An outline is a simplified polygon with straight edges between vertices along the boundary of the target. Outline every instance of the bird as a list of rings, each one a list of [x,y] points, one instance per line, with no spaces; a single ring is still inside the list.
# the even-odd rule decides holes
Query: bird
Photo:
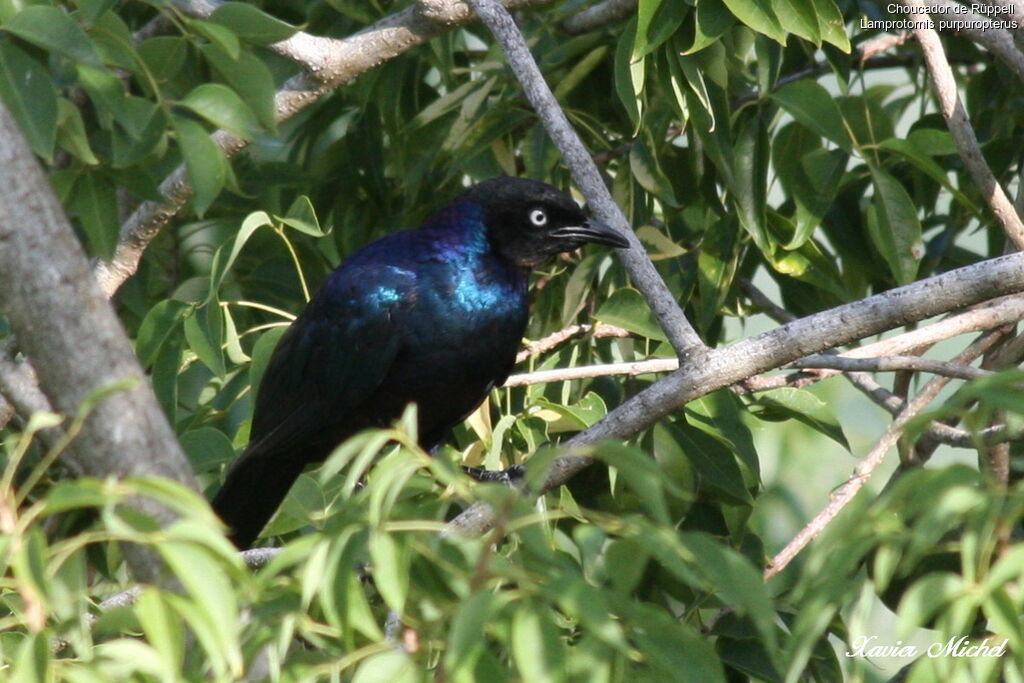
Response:
[[[528,321],[528,273],[559,253],[574,251],[589,242],[624,249],[630,245],[619,232],[589,216],[567,195],[549,184],[525,178],[502,176],[477,183],[435,212],[419,227],[392,233],[353,252],[332,272],[280,339],[267,365],[255,398],[249,443],[230,468],[211,506],[228,527],[230,539],[241,549],[251,546],[306,466],[323,460],[343,441],[365,429],[390,426],[411,402],[417,404],[418,442],[429,453],[442,444],[450,432],[481,404],[492,388],[503,385],[511,370]]]

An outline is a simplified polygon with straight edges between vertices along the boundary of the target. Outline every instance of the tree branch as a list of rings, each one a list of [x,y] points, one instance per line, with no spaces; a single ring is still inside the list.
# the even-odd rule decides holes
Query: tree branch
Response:
[[[915,23],[912,30],[921,47],[934,86],[941,110],[959,154],[973,179],[1009,238],[1018,249],[1024,248],[1024,225],[1002,187],[998,182],[981,153],[976,135],[957,92],[955,79],[945,55],[938,35],[933,28],[927,28]],[[922,0],[900,0],[907,7],[923,13],[924,4]]]
[[[702,355],[707,349],[686,318],[675,298],[662,279],[618,206],[608,191],[593,159],[575,132],[545,81],[521,33],[506,9],[495,0],[467,0],[503,48],[509,65],[522,87],[528,99],[564,160],[595,217],[614,228],[630,241],[630,248],[617,251],[633,282],[644,296],[673,347],[681,357]]]
[[[637,5],[637,0],[604,0],[584,9],[566,19],[561,26],[569,35],[578,35],[596,30],[608,25],[622,20],[634,13]]]
[[[521,363],[533,357],[550,351],[574,337],[592,332],[594,338],[625,338],[630,336],[629,331],[616,326],[603,323],[598,323],[594,325],[587,324],[573,325],[558,331],[538,340],[528,343],[524,349],[517,354],[516,363]]]
[[[891,356],[868,358],[852,358],[832,355],[814,354],[788,364],[789,367],[798,368],[831,369],[843,372],[857,371],[864,372],[891,372],[907,370],[930,373],[950,378],[967,379],[967,380],[990,376],[992,372],[988,370],[914,356]]]
[[[43,172],[6,107],[0,106],[0,257],[0,303],[24,353],[34,362],[42,391],[57,410],[69,415],[78,413],[87,401],[95,402],[68,455],[82,472],[96,477],[158,475],[195,487],[190,466],[162,413],[115,314],[92,277],[86,257]],[[153,581],[159,567],[154,557],[132,552],[128,557],[137,579]],[[160,520],[170,519],[168,510],[142,500],[139,508]]]
[[[631,397],[598,422],[565,442],[568,447],[585,446],[607,439],[625,439],[646,428],[691,400],[808,355],[946,312],[1024,290],[1024,253],[1015,253],[981,262],[802,318],[770,331],[709,352],[697,362],[690,362]],[[476,503],[449,523],[446,533],[479,533],[490,526],[494,515],[486,504]],[[591,462],[590,458],[566,454],[555,460],[539,493],[543,493],[564,483]]]

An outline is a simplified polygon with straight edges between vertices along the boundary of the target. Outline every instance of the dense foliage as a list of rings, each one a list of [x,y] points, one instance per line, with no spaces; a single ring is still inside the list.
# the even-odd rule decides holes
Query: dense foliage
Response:
[[[788,680],[878,676],[868,660],[842,658],[850,614],[879,599],[898,613],[902,631],[879,634],[891,644],[920,628],[934,629],[934,638],[1009,639],[1003,658],[919,657],[912,680],[1019,680],[1024,674],[1024,556],[1012,542],[1024,511],[1021,485],[997,481],[981,467],[912,468],[876,499],[860,497],[790,569],[766,585],[760,575],[776,546],[754,522],[764,488],[755,429],[779,442],[808,429],[847,447],[843,426],[819,387],[707,395],[627,441],[594,447],[599,464],[535,504],[499,485],[472,485],[457,464],[497,468],[529,460],[531,481],[538,482],[560,439],[595,423],[656,375],[607,377],[497,389],[435,459],[416,449],[408,424],[355,438],[300,481],[265,535],[285,550],[267,565],[251,571],[233,551],[201,496],[162,481],[69,479],[34,433],[60,418],[43,415],[7,426],[0,512],[0,654],[12,680],[228,680],[259,668],[282,680]],[[141,201],[159,198],[159,182],[183,162],[195,193],[188,208],[149,246],[138,272],[117,293],[118,312],[203,485],[212,490],[247,437],[253,391],[279,334],[334,265],[359,245],[419,221],[473,180],[516,173],[568,187],[568,174],[485,28],[459,27],[380,65],[285,121],[275,122],[274,91],[300,67],[267,47],[297,31],[344,38],[406,4],[358,0],[228,3],[202,20],[165,1],[7,2],[0,2],[0,98],[13,111],[92,256],[110,258],[124,217]],[[877,3],[826,0],[641,0],[632,17],[571,36],[560,23],[587,3],[569,0],[519,14],[534,55],[675,296],[708,345],[728,343],[757,311],[739,284],[757,277],[793,315],[804,315],[1002,253],[1004,236],[967,174],[932,98],[916,47],[910,44],[863,63],[856,47],[877,34],[857,28],[862,16],[884,16]],[[595,320],[626,329],[628,338],[583,334],[520,365],[517,372],[674,356],[664,334],[609,249],[589,249],[535,276],[529,340]],[[1021,171],[1024,90],[1007,68],[963,38],[946,43],[960,71],[963,99],[996,177],[1009,185]],[[1014,376],[998,375],[964,386],[943,409],[976,429],[1024,410]],[[144,587],[135,604],[99,611],[97,602],[132,585],[118,547],[128,541],[157,548],[183,590]],[[497,506],[500,524],[482,539],[440,535],[444,521],[480,497]],[[156,529],[124,503],[134,495],[154,496],[183,515],[171,528]],[[207,134],[220,127],[251,143],[229,161]],[[848,458],[836,464],[836,484],[852,469]],[[159,30],[132,37],[157,16]]]

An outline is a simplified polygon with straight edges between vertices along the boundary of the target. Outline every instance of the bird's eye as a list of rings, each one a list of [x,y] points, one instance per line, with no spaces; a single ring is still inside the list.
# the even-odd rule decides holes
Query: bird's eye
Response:
[[[548,218],[546,212],[541,209],[535,209],[530,212],[529,217],[530,220],[533,225],[539,227],[546,225]]]

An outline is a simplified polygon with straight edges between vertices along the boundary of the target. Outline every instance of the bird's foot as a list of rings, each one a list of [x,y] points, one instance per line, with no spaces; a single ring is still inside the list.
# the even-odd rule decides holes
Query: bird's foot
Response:
[[[504,470],[494,471],[481,468],[463,466],[462,468],[465,473],[476,481],[483,482],[494,482],[503,483],[510,487],[517,487],[525,475],[525,467],[521,465],[512,465]]]

